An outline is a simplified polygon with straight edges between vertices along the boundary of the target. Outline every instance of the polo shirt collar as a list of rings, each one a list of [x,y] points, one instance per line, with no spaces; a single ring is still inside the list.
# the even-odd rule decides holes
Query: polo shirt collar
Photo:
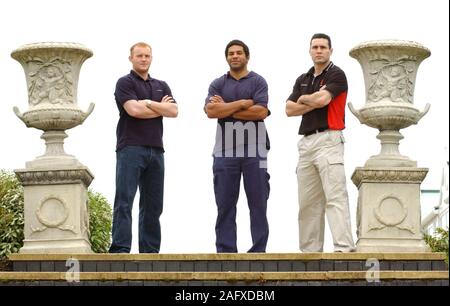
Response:
[[[333,62],[331,60],[330,62],[327,66],[322,72],[319,76],[327,72],[328,72],[329,69],[334,66]],[[311,67],[309,71],[308,70],[307,74],[312,75],[314,75],[314,67],[315,66]]]
[[[143,81],[149,81],[153,79],[151,77],[148,73],[148,79],[146,80],[143,79],[138,73],[133,70],[132,71],[131,69],[130,74],[136,78],[137,78]]]
[[[252,71],[250,71],[247,75],[240,79],[244,79],[253,77],[255,73]],[[228,71],[226,75],[228,79],[229,78],[236,80],[235,78],[231,76],[230,71]]]

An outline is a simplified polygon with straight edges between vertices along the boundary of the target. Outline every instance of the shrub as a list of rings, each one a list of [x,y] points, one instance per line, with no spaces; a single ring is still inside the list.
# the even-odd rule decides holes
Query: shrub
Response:
[[[104,196],[97,192],[90,190],[88,192],[88,198],[89,206],[88,204],[90,218],[89,222],[90,234],[90,240],[92,251],[96,253],[107,253],[111,242],[112,216],[112,212],[111,207]]]
[[[448,228],[446,229],[441,228],[437,228],[434,235],[424,234],[424,239],[425,241],[430,247],[433,252],[444,252],[446,253],[446,257],[445,261],[448,266],[449,260],[449,232]]]
[[[24,218],[23,208],[24,204],[23,195],[23,188],[16,178],[14,174],[0,170],[0,260],[6,257],[8,254],[17,252],[23,244],[24,234],[23,236]]]
[[[24,237],[23,231],[24,223],[24,207],[23,188],[14,174],[0,169],[0,260],[4,259],[11,253],[17,253],[22,246]],[[91,244],[92,251],[96,253],[102,253],[107,252],[111,241],[111,234],[112,212],[111,207],[104,196],[97,192],[90,190],[88,192],[88,208],[90,220],[90,235],[89,239]]]

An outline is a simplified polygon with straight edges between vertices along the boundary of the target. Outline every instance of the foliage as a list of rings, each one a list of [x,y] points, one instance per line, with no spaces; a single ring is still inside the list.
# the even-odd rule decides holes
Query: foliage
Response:
[[[437,228],[434,235],[424,234],[424,239],[426,242],[430,247],[433,252],[444,252],[446,253],[446,257],[445,261],[448,266],[449,260],[449,231],[447,227],[447,229],[441,228]]]
[[[88,204],[90,218],[89,222],[90,232],[90,241],[93,252],[98,253],[107,253],[111,242],[112,216],[112,212],[111,207],[107,200],[104,196],[97,192],[90,190],[88,192],[89,206]]]
[[[23,243],[24,235],[23,236],[24,216],[23,207],[24,203],[23,194],[23,188],[16,178],[14,174],[0,170],[0,260],[6,257],[8,254],[18,252]]]
[[[24,237],[23,231],[24,225],[24,203],[23,188],[14,174],[0,169],[0,260],[4,259],[11,253],[17,253],[22,246]],[[104,196],[97,192],[89,190],[88,195],[89,226],[91,247],[93,252],[100,253],[107,252],[111,241],[112,209]]]

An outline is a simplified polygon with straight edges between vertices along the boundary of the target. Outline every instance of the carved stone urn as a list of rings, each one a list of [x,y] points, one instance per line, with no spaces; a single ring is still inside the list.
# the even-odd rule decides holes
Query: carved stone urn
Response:
[[[381,152],[377,155],[372,157],[366,162],[366,166],[414,166],[418,164],[398,152],[399,141],[404,138],[398,130],[416,124],[428,111],[430,106],[428,103],[422,113],[414,107],[414,90],[416,76],[419,64],[431,54],[427,48],[415,42],[396,40],[384,40],[363,43],[353,48],[349,55],[358,60],[362,67],[364,76],[366,93],[366,105],[357,111],[350,102],[349,108],[362,124],[378,129],[380,133],[377,137],[381,142]]]
[[[86,113],[81,111],[77,104],[77,91],[78,79],[81,66],[86,59],[92,56],[92,51],[79,44],[71,43],[51,43],[37,43],[25,45],[13,51],[11,56],[22,64],[25,73],[28,91],[29,109],[22,114],[17,107],[13,109],[16,115],[29,127],[33,127],[45,131],[41,137],[46,141],[47,148],[45,154],[28,164],[35,167],[46,166],[49,162],[61,165],[73,165],[79,163],[74,157],[65,153],[63,148],[64,138],[68,137],[64,131],[83,123],[93,110],[95,104],[91,103]]]
[[[26,125],[44,131],[41,138],[45,140],[46,146],[45,154],[26,164],[26,168],[14,170],[24,188],[25,212],[24,244],[19,253],[91,253],[89,238],[89,218],[87,204],[87,189],[93,178],[92,173],[73,156],[65,153],[63,145],[67,135],[64,131],[83,123],[93,110],[95,104],[91,103],[86,113],[81,111],[77,104],[77,88],[80,69],[84,61],[93,55],[92,51],[82,45],[74,43],[44,42],[25,45],[13,51],[10,55],[23,66],[27,82],[29,108],[22,114],[16,106],[13,111]]]
[[[416,42],[397,40],[384,40],[362,43],[351,49],[350,55],[358,60],[362,67],[365,81],[366,103],[359,111],[349,102],[349,108],[362,124],[378,129],[380,133],[377,137],[381,142],[381,153],[369,158],[363,167],[357,167],[352,176],[352,180],[359,190],[357,218],[357,251],[362,252],[420,252],[429,251],[421,236],[420,185],[428,172],[428,168],[416,168],[418,163],[399,153],[399,142],[403,137],[399,130],[416,123],[429,111],[429,103],[422,112],[414,107],[414,87],[419,64],[431,54],[427,48]]]

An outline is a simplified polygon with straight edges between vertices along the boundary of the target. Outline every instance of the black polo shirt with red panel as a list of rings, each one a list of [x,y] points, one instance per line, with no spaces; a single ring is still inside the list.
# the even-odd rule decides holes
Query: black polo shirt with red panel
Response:
[[[347,81],[345,74],[339,67],[331,63],[323,70],[321,74],[314,77],[314,66],[306,73],[297,78],[291,94],[288,99],[289,100],[296,102],[300,96],[307,94],[312,94],[317,91],[326,84],[325,90],[329,91],[332,97],[329,104],[321,108],[317,108],[303,115],[299,131],[299,135],[309,135],[318,131],[323,131],[327,129],[336,130],[343,130],[345,127],[345,108],[348,88]]]

